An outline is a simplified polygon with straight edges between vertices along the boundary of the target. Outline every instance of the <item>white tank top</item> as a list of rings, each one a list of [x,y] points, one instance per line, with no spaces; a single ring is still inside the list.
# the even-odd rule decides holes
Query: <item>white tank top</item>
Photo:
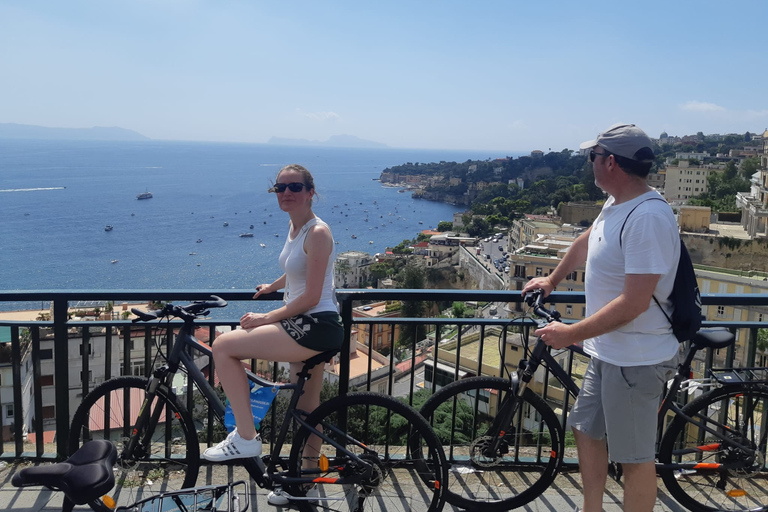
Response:
[[[294,239],[289,238],[292,228],[290,224],[285,244],[279,257],[279,263],[286,275],[286,284],[284,298],[284,303],[289,303],[306,291],[307,264],[307,256],[304,250],[304,244],[308,230],[316,224],[323,226],[331,232],[330,227],[316,216],[307,222],[301,229]],[[332,250],[326,266],[321,295],[318,304],[304,313],[328,312],[332,311],[338,313],[339,309],[335,293],[334,270],[334,264],[336,257],[335,244],[332,244]]]

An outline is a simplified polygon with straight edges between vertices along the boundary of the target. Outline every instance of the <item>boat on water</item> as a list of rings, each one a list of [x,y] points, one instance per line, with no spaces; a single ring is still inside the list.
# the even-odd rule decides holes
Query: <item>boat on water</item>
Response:
[[[197,239],[196,243],[201,243],[202,241],[202,239]]]
[[[375,242],[373,241],[369,241],[369,244],[373,244]]]
[[[357,236],[353,234],[352,236],[351,234],[351,238],[356,239],[357,237]]]
[[[110,261],[112,262],[110,263],[114,264],[118,262],[120,260],[115,259]]]
[[[198,253],[194,252],[190,252],[189,255],[195,255]]]
[[[104,229],[106,231],[111,231],[113,230],[113,226],[111,225],[106,225]]]
[[[239,237],[244,238],[248,237],[252,237],[255,235],[252,233],[241,233],[239,236]]]
[[[229,225],[228,222],[224,222],[223,225],[225,227],[227,227]]]
[[[147,191],[143,192],[145,193],[141,193],[137,195],[137,199],[141,200],[145,199],[149,199],[153,197],[153,195],[151,192]]]
[[[250,226],[250,229],[254,229],[254,225],[252,223]]]
[[[259,245],[263,248],[264,248],[267,246],[263,243],[262,243]]]

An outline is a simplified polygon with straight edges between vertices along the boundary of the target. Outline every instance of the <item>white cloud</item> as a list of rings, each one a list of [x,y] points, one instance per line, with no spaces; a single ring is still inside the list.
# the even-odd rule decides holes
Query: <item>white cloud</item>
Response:
[[[708,112],[725,111],[725,108],[716,104],[712,103],[696,101],[688,101],[679,107],[683,110],[699,112]]]
[[[332,111],[304,112],[301,108],[297,108],[296,112],[302,116],[315,121],[325,122],[326,121],[340,121],[341,117],[336,113]]]

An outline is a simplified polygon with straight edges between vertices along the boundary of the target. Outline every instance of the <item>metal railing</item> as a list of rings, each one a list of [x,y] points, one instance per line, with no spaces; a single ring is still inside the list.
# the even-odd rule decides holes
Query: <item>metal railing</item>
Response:
[[[72,321],[68,319],[69,306],[79,301],[147,302],[152,301],[181,302],[208,298],[212,293],[231,301],[251,301],[252,290],[56,290],[52,291],[0,291],[0,310],[7,303],[51,303],[52,320],[0,320],[0,330],[5,326],[11,341],[0,346],[0,398],[2,402],[3,442],[0,446],[0,459],[47,459],[65,457],[71,416],[81,397],[101,381],[120,374],[114,361],[127,373],[133,372],[129,359],[146,372],[151,371],[153,327],[142,325],[140,332],[127,320]],[[355,306],[376,301],[418,301],[450,307],[456,301],[517,303],[521,298],[517,291],[410,290],[338,290],[338,296],[345,328],[345,343],[338,360],[338,386],[341,394],[353,387],[380,391],[403,398],[411,405],[419,394],[428,394],[444,383],[440,379],[454,380],[468,374],[504,375],[503,367],[516,364],[521,354],[513,350],[527,335],[532,322],[516,321],[516,335],[501,329],[509,319],[424,317],[420,318],[362,317],[352,315]],[[768,322],[736,321],[706,321],[704,325],[724,327],[741,333],[738,351],[732,346],[723,354],[709,352],[703,355],[702,367],[742,365],[755,366],[758,350],[758,328],[768,327]],[[367,339],[357,339],[358,346],[370,355],[375,325],[387,326],[389,351],[400,358],[368,357],[366,370],[360,375],[351,375],[350,344],[354,341],[353,326],[369,325]],[[737,306],[743,308],[768,306],[768,294],[708,294],[701,297],[705,305]],[[583,292],[555,292],[549,298],[554,303],[584,304]],[[233,319],[200,321],[200,327],[207,327],[211,340],[216,326],[233,327],[239,322]],[[104,367],[97,367],[90,359],[94,346],[104,354]],[[557,390],[548,397],[549,385],[545,375],[543,395],[557,405]],[[79,340],[81,348],[76,360],[71,358],[72,340]],[[115,336],[124,338],[122,352],[113,349]],[[261,298],[268,301],[282,300],[282,293],[272,293]],[[46,431],[55,433],[55,444],[46,443]],[[407,336],[395,336],[396,327],[409,332]],[[52,363],[52,375],[42,373],[43,363],[50,368]],[[424,330],[432,332],[426,340],[422,335]],[[29,434],[34,434],[34,443],[28,443]]]

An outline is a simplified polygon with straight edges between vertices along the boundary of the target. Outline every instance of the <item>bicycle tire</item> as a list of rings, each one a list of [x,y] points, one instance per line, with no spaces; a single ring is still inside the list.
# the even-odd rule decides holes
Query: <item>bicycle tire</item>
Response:
[[[419,412],[433,425],[446,425],[447,429],[438,429],[438,436],[446,448],[450,469],[445,501],[459,508],[471,511],[497,512],[523,506],[542,494],[554,480],[561,467],[564,449],[564,431],[558,417],[545,401],[528,388],[523,395],[523,410],[528,412],[533,416],[524,418],[520,411],[513,416],[515,424],[507,428],[503,443],[495,460],[490,460],[478,451],[489,439],[486,434],[503,399],[512,393],[511,382],[504,378],[479,376],[462,379],[440,389],[425,402]],[[518,423],[524,419],[526,428],[521,429]],[[471,399],[480,396],[480,400]]]
[[[715,435],[703,431],[678,414],[665,431],[659,451],[659,463],[744,463],[744,468],[720,471],[702,466],[696,469],[677,470],[660,468],[659,472],[669,493],[683,506],[694,512],[750,510],[768,505],[768,468],[766,464],[766,436],[768,429],[768,388],[761,386],[746,387],[736,385],[712,390],[697,398],[682,409],[684,414],[693,418],[702,415],[720,422],[728,428],[728,436],[759,450],[755,457],[741,450],[720,447]],[[726,429],[709,426],[721,433]],[[760,439],[755,439],[757,431],[762,433]],[[760,429],[753,428],[757,419]]]
[[[171,422],[158,423],[147,448],[139,446],[135,456],[125,457],[124,448],[129,439],[144,400],[148,382],[147,378],[124,376],[105,381],[87,394],[73,416],[68,443],[69,454],[74,453],[83,443],[93,439],[108,439],[115,443],[118,453],[118,459],[115,465],[115,486],[113,497],[121,504],[130,504],[157,493],[177,490],[195,486],[200,464],[199,442],[192,418],[174,394],[164,384],[158,387],[154,405],[166,408],[164,418],[171,418]],[[128,414],[127,424],[123,415],[126,410]],[[171,443],[166,451],[166,437]],[[105,415],[108,407],[109,415]]]
[[[377,393],[365,392],[339,396],[324,403],[307,417],[307,424],[314,426],[320,425],[325,435],[361,458],[367,464],[361,465],[326,442],[322,444],[321,453],[329,458],[329,468],[324,473],[317,469],[318,453],[304,458],[305,445],[313,435],[306,427],[300,427],[294,439],[288,464],[288,475],[296,477],[316,477],[315,489],[319,497],[318,501],[296,501],[303,512],[328,508],[342,512],[440,512],[444,503],[444,486],[447,470],[443,449],[428,423],[411,407],[389,396]],[[357,475],[372,467],[371,474],[361,483],[344,485],[329,483],[335,479]],[[306,488],[292,485],[288,491],[295,496],[306,496]],[[422,448],[416,452],[408,448],[417,444]]]

